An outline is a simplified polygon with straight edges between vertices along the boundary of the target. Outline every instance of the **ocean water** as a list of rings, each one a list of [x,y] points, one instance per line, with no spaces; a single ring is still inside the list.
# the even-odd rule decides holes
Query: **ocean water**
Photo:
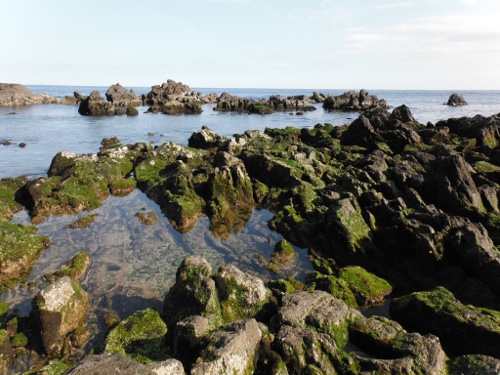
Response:
[[[6,301],[23,316],[29,314],[32,299],[39,289],[44,287],[42,275],[56,270],[80,251],[89,251],[92,265],[82,283],[92,296],[92,303],[86,325],[97,336],[92,346],[102,343],[104,333],[103,316],[110,314],[124,318],[135,310],[150,307],[161,309],[161,302],[165,294],[173,284],[177,267],[185,256],[192,254],[205,256],[215,268],[224,263],[231,263],[246,271],[267,279],[290,277],[301,279],[312,269],[306,249],[295,248],[299,256],[280,269],[280,274],[276,275],[265,269],[255,256],[260,254],[269,260],[275,244],[284,237],[273,231],[266,224],[274,215],[267,210],[255,211],[243,229],[226,239],[217,238],[211,231],[208,218],[201,218],[191,231],[185,234],[176,232],[156,204],[137,189],[127,197],[111,197],[105,200],[101,207],[91,212],[100,215],[88,229],[69,229],[69,224],[90,213],[72,216],[51,217],[37,226],[39,234],[48,235],[53,245],[42,252],[28,279],[36,286],[32,289],[22,285],[0,296],[0,301]],[[187,116],[172,116],[144,113],[148,107],[139,107],[140,116],[87,117],[78,115],[78,106],[62,105],[41,105],[10,108],[0,107],[0,141],[11,141],[11,146],[0,146],[0,178],[24,175],[30,178],[45,176],[53,156],[60,151],[83,153],[98,152],[102,138],[117,136],[122,143],[148,142],[158,144],[170,141],[186,145],[191,134],[205,125],[221,135],[230,136],[249,130],[291,126],[312,128],[317,123],[343,124],[352,122],[359,114],[355,112],[326,112],[317,104],[317,110],[300,116],[291,113],[278,113],[267,115],[255,115],[214,112],[212,104],[203,105],[203,114]],[[455,117],[480,115],[487,116],[500,113],[500,91],[460,91],[469,103],[467,107],[450,107],[443,105],[453,91],[367,91],[384,99],[394,108],[405,103],[419,122],[424,123]],[[225,92],[244,97],[258,99],[278,94],[284,96],[305,94],[310,95],[315,91],[337,95],[348,90],[209,89],[198,89],[201,93]],[[103,96],[107,87],[29,86],[32,91],[63,97],[77,91],[86,95],[97,88]],[[158,223],[149,227],[140,222],[135,213],[154,211],[159,219]],[[30,225],[29,215],[22,210],[12,221]],[[133,88],[137,94],[149,92],[150,88]],[[18,146],[22,141],[28,145],[23,148]]]
[[[24,175],[30,177],[45,176],[53,156],[60,151],[69,151],[79,153],[88,153],[98,151],[102,138],[116,136],[124,143],[132,143],[145,141],[155,144],[171,141],[179,144],[186,145],[191,134],[205,125],[219,134],[229,137],[247,130],[263,130],[267,127],[278,128],[289,126],[300,127],[312,127],[318,123],[329,123],[339,125],[352,122],[359,114],[355,112],[325,112],[319,103],[316,110],[300,116],[288,113],[276,113],[268,115],[255,115],[214,112],[212,104],[203,105],[203,113],[199,115],[169,116],[161,114],[144,113],[148,107],[139,107],[140,116],[134,117],[121,116],[103,117],[86,117],[78,114],[77,106],[57,105],[42,105],[18,107],[0,107],[0,143],[4,141],[12,142],[11,146],[0,146],[0,178]],[[486,116],[500,113],[500,91],[465,91],[461,92],[470,105],[463,107],[450,107],[442,105],[454,91],[387,91],[369,90],[368,92],[384,99],[394,108],[404,103],[409,107],[417,120],[422,123],[435,122],[452,117],[472,116],[479,114]],[[338,95],[348,90],[331,90],[227,89],[195,89],[205,94],[212,92],[221,93],[225,91],[235,95],[254,99],[267,98],[271,95],[279,94],[285,96],[304,94],[310,95],[315,91]],[[47,93],[57,97],[63,97],[77,91],[88,95],[93,90],[99,90],[103,96],[107,87],[28,86],[34,92]],[[150,92],[150,87],[133,87],[134,93],[139,94]],[[18,148],[19,143],[27,143],[26,148]]]

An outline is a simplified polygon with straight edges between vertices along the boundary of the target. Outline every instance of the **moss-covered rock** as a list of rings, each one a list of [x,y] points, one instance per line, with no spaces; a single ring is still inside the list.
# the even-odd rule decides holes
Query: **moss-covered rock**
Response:
[[[352,266],[343,268],[340,275],[340,279],[346,283],[348,287],[355,295],[357,303],[362,306],[369,306],[379,304],[392,292],[392,286],[385,280],[367,271],[363,268],[358,266]]]
[[[323,275],[318,272],[311,272],[307,278],[308,290],[321,290],[327,292],[337,299],[341,300],[346,303],[350,307],[355,308],[359,307],[356,297],[352,290],[349,288],[349,284],[345,280],[332,275]]]
[[[25,226],[8,222],[0,222],[0,291],[7,289],[28,276],[36,260],[44,247],[48,246],[48,240],[46,236],[36,236],[37,228],[33,226]]]
[[[176,282],[165,297],[163,304],[163,317],[169,327],[174,327],[181,320],[192,315],[199,315],[208,319],[210,329],[214,329],[218,327],[222,324],[222,315],[220,303],[215,283],[212,277],[212,267],[207,261],[200,257],[191,256],[184,259],[179,268],[176,275]]]
[[[215,279],[221,303],[223,319],[227,322],[253,317],[260,313],[270,301],[271,293],[269,289],[265,288],[263,281],[259,278],[243,272],[231,264],[220,267]]]
[[[86,273],[87,269],[90,264],[90,257],[87,251],[83,251],[74,256],[72,259],[63,265],[61,267],[58,271],[52,273],[46,274],[43,277],[45,281],[49,282],[53,282],[65,276],[69,276],[71,278],[76,281],[80,281]]]
[[[94,221],[96,220],[99,215],[100,214],[95,213],[95,214],[88,215],[81,218],[69,225],[69,228],[73,229],[80,228],[89,228]]]
[[[28,180],[24,177],[20,177],[18,178],[8,178],[0,179],[0,222],[8,221],[12,219],[14,213],[18,212],[22,207],[16,200],[16,195],[22,187],[26,184]]]
[[[451,375],[460,375],[464,374],[473,375],[495,375],[499,373],[500,369],[500,360],[496,358],[488,356],[471,354],[457,357],[449,361],[448,368],[448,373]]]
[[[438,287],[430,291],[418,292],[392,300],[390,308],[391,315],[400,322],[409,330],[424,332],[430,332],[438,336],[443,344],[459,354],[468,354],[473,353],[489,355],[496,357],[500,356],[500,349],[496,343],[500,342],[500,312],[471,306],[466,306],[456,299],[453,294],[443,287]]]
[[[143,223],[148,226],[150,226],[155,224],[158,222],[158,218],[155,212],[151,211],[147,213],[139,212],[137,212],[135,216]]]
[[[67,335],[83,325],[87,313],[88,295],[78,283],[66,275],[37,294],[33,301],[33,313],[36,321],[40,329],[40,333],[45,351],[51,357],[56,357],[61,355],[64,343]]]
[[[278,264],[282,264],[287,262],[297,256],[297,254],[294,249],[292,245],[287,241],[283,239],[283,240],[278,241],[275,245],[274,251],[272,255],[271,262]]]
[[[161,318],[159,313],[153,309],[149,309],[138,311],[134,313],[111,330],[106,338],[104,351],[108,353],[116,353],[128,356],[143,363],[148,363],[152,361],[160,361],[168,358],[166,351],[165,340],[165,336],[167,332],[167,327]]]

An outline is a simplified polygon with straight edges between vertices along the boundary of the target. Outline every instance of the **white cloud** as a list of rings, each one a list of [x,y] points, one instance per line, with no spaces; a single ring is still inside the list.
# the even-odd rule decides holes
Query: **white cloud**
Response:
[[[415,6],[417,4],[414,2],[395,2],[393,3],[389,3],[381,4],[376,6],[377,9],[385,10],[399,8],[407,8]]]

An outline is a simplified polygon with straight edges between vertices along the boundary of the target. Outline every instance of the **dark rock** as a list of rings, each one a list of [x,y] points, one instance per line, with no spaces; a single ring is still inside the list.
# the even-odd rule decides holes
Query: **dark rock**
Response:
[[[496,357],[500,356],[500,348],[497,344],[500,339],[500,313],[496,311],[466,306],[456,299],[451,292],[442,287],[438,287],[430,291],[424,292],[418,292],[392,300],[390,310],[391,316],[401,322],[406,329],[432,333],[438,336],[443,344],[458,354],[466,354],[473,353],[489,355]]]
[[[500,371],[500,359],[488,356],[471,354],[454,358],[449,361],[448,370],[450,375],[460,375],[464,374],[473,375],[497,375]]]
[[[359,111],[378,107],[383,108],[389,108],[385,100],[381,99],[380,100],[374,95],[369,95],[364,89],[359,92],[355,91],[350,91],[338,96],[327,96],[323,102],[323,108],[327,110]]]
[[[163,315],[168,327],[175,327],[178,322],[192,315],[200,315],[208,319],[210,329],[218,328],[222,323],[222,314],[218,294],[214,280],[211,278],[212,274],[212,267],[206,260],[200,257],[191,256],[184,259],[177,272],[175,285],[170,290],[166,296],[163,305]]]
[[[216,133],[208,128],[207,126],[203,126],[201,130],[196,132],[192,134],[188,141],[188,145],[195,148],[206,149],[214,147],[218,147],[223,142],[225,138],[220,136]]]
[[[465,100],[462,95],[455,93],[453,93],[449,98],[446,104],[446,105],[451,106],[464,106],[469,104],[465,101]]]
[[[116,106],[122,106],[124,107],[142,105],[142,100],[136,96],[133,90],[128,90],[123,87],[118,83],[117,84],[110,86],[106,92],[106,100],[110,102]]]
[[[89,116],[93,116],[116,115],[116,109],[114,105],[110,102],[106,102],[104,98],[102,98],[100,92],[95,90],[87,97],[81,101],[79,107],[78,112],[82,115]]]
[[[17,145],[21,148],[23,148],[27,146],[27,144],[23,142],[22,142]]]

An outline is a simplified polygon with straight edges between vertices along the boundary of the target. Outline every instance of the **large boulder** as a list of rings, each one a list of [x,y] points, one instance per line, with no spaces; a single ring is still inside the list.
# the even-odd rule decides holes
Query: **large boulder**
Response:
[[[218,328],[222,323],[222,313],[215,282],[212,278],[212,267],[204,258],[197,256],[189,256],[183,260],[176,274],[176,282],[165,297],[163,304],[163,317],[166,322],[168,327],[175,327],[179,321],[193,315],[200,315],[208,319],[208,325],[210,329]]]
[[[200,356],[190,371],[192,375],[240,374],[252,374],[255,369],[255,365],[260,341],[262,337],[262,333],[255,319],[250,319],[227,324],[221,327],[222,329],[214,332],[208,336],[207,341],[208,345],[203,349]]]
[[[62,352],[63,346],[68,335],[83,325],[87,313],[88,295],[78,283],[67,276],[65,276],[38,293],[33,301],[33,312],[40,329],[40,333],[45,351],[51,357],[61,356]]]
[[[260,312],[270,300],[271,295],[271,291],[264,286],[264,282],[259,278],[243,272],[232,265],[225,265],[220,267],[215,279],[221,303],[223,317],[225,321],[234,321],[240,319],[254,317]]]
[[[453,294],[443,287],[438,287],[432,290],[423,292],[416,292],[409,295],[397,298],[391,301],[390,310],[391,316],[400,321],[407,330],[431,333],[439,337],[442,343],[458,354],[468,354],[473,353],[489,355],[496,357],[500,357],[500,348],[498,344],[500,340],[500,312],[464,305],[455,298]]]
[[[150,308],[148,309],[134,312],[131,316],[121,322],[109,332],[105,342],[104,352],[109,353],[116,353],[133,358],[141,362],[147,363],[152,360],[159,361],[168,358],[165,349],[165,336],[167,332],[167,327],[161,318],[159,313]]]
[[[90,95],[80,102],[78,111],[81,115],[88,116],[103,116],[108,115],[108,116],[116,114],[116,109],[112,102],[107,102],[101,95],[99,91],[93,91]]]

